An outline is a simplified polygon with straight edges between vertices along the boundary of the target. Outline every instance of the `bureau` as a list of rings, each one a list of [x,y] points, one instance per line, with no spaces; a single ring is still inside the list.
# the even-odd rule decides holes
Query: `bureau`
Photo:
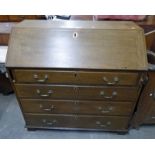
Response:
[[[147,70],[147,63],[146,50],[143,30],[132,22],[111,22],[77,21],[53,21],[55,22],[26,20],[13,27],[9,43],[6,64],[9,75],[14,89],[28,129],[68,129],[110,131],[128,131],[130,125],[130,121],[134,112],[141,90],[144,84],[145,71]]]

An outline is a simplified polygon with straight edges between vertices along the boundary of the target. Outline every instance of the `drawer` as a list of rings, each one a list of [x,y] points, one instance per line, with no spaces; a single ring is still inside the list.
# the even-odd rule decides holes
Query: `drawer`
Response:
[[[18,96],[24,98],[45,98],[43,99],[48,98],[53,98],[57,99],[61,98],[66,99],[64,98],[71,99],[75,99],[76,91],[75,92],[74,87],[68,86],[61,86],[45,85],[33,85],[19,84],[15,84],[15,88]]]
[[[82,72],[78,72],[77,76],[79,80],[79,83],[83,84],[88,83],[86,84],[91,84],[108,85],[127,85],[132,86],[137,85],[140,79],[140,74],[131,72],[130,73],[128,72],[84,72],[80,71]]]
[[[87,114],[106,115],[122,115],[127,116],[131,114],[133,110],[134,106],[134,103],[130,102],[116,102],[98,101],[84,101],[60,100],[46,100],[28,99],[21,99],[21,104],[24,112],[27,113],[37,113],[56,114]]]
[[[127,130],[128,127],[129,117],[109,116],[102,116],[78,115],[45,115],[25,114],[26,124],[27,127],[46,128],[61,128],[61,129],[65,128],[86,129],[92,129],[109,130],[115,131],[118,130]]]
[[[13,70],[13,74],[16,82],[19,83],[50,83],[67,84],[76,83],[76,72],[70,71],[58,71],[42,70],[18,70],[20,69],[16,70],[17,69]]]
[[[13,72],[14,77],[17,83],[43,83],[62,84],[82,84],[109,85],[135,85],[139,82],[140,76],[141,75],[137,73],[115,72],[95,72],[69,71],[60,71],[40,70],[16,70],[16,68]]]
[[[86,87],[78,87],[78,99],[83,99],[100,100],[106,100],[110,101],[108,100],[117,101],[136,101],[138,96],[139,90],[138,92],[138,87],[109,87],[111,86],[107,87],[106,86],[100,87],[96,87],[92,86],[88,87],[84,86]]]
[[[37,85],[31,84],[33,85],[27,84],[15,84],[16,91],[19,97],[38,98],[44,98],[63,99],[79,99],[84,100],[82,99],[90,100],[88,99],[95,100],[108,100],[127,101],[136,101],[138,94],[138,87],[108,87],[84,86],[86,87],[63,85]]]

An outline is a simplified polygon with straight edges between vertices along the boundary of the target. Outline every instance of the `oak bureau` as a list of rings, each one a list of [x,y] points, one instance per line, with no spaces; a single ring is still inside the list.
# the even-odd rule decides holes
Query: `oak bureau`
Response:
[[[6,64],[7,69],[26,123],[26,128],[31,129],[76,129],[112,131],[128,131],[131,119],[133,114],[142,88],[144,84],[145,71],[147,70],[147,60],[144,36],[142,29],[132,22],[115,22],[85,21],[41,21],[26,20],[13,27],[9,43]]]

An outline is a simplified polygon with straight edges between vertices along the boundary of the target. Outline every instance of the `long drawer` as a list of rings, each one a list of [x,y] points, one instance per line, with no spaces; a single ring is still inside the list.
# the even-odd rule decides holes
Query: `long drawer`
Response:
[[[114,131],[118,130],[127,130],[128,126],[129,117],[109,116],[101,116],[77,115],[45,115],[29,114],[25,114],[26,124],[27,127],[46,128],[63,128],[87,129],[91,129],[110,130]]]
[[[81,101],[75,100],[77,101],[69,100],[53,100],[27,99],[21,99],[21,104],[24,112],[27,113],[37,113],[56,114],[86,114],[105,115],[119,115],[128,116],[132,113],[134,105],[132,102],[116,102],[98,101]]]
[[[106,87],[97,86],[99,87],[93,86],[79,86],[59,85],[52,85],[24,84],[15,84],[15,86],[17,93],[19,97],[36,98],[42,98],[61,99],[75,99],[102,100],[110,100],[129,101],[134,101],[137,99],[138,91],[138,87]]]
[[[14,78],[17,83],[40,83],[59,84],[86,84],[113,85],[128,85],[133,86],[138,84],[140,78],[140,74],[139,73],[129,72],[100,72],[78,71],[61,71],[41,70],[30,70],[14,69],[13,72]]]

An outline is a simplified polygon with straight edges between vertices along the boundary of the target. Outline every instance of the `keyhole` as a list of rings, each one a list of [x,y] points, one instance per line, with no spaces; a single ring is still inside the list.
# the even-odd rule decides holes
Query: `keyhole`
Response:
[[[77,38],[78,37],[78,33],[76,32],[73,33],[73,38]]]

